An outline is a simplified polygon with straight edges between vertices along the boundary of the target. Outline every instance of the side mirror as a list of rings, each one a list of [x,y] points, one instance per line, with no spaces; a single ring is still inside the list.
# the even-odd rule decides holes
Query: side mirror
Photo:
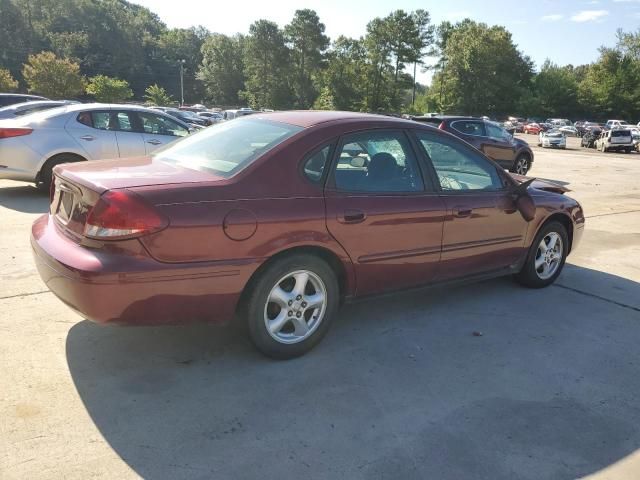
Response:
[[[516,207],[524,219],[528,222],[532,221],[535,217],[536,209],[535,203],[528,192],[528,188],[536,179],[530,179],[520,184],[512,189],[512,194],[513,194]]]
[[[365,165],[365,159],[362,157],[356,156],[358,157],[353,157],[350,162],[350,165],[355,168],[363,168]]]

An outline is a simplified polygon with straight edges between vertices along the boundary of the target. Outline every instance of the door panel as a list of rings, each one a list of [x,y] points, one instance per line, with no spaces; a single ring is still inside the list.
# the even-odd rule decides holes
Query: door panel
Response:
[[[514,264],[524,253],[524,240],[528,225],[516,208],[515,202],[497,168],[477,151],[454,139],[420,131],[416,135],[437,177],[441,198],[445,204],[447,212],[443,228],[442,254],[438,280],[452,279],[494,270]]]
[[[329,231],[348,253],[355,266],[358,294],[368,294],[427,283],[435,277],[440,259],[440,252],[444,211],[443,201],[436,195],[397,196],[371,195],[362,196],[342,194],[338,192],[326,192],[327,224]]]
[[[516,208],[514,200],[507,193],[469,193],[467,194],[451,194],[442,196],[447,208],[447,214],[443,230],[442,265],[440,279],[450,279],[506,267],[516,262],[524,253],[524,240],[528,225]]]
[[[516,145],[512,138],[505,130],[498,126],[487,122],[486,124],[487,137],[484,138],[482,151],[490,158],[502,164],[511,164],[515,158]]]
[[[118,152],[115,132],[109,129],[109,125],[110,111],[84,111],[71,118],[66,124],[65,129],[74,139],[86,153],[87,158],[91,160],[110,159],[118,157]]]
[[[373,130],[344,137],[337,149],[336,160],[328,186],[325,190],[328,230],[349,255],[355,267],[358,295],[367,294],[424,284],[435,278],[439,264],[443,223],[445,211],[444,203],[435,192],[426,193],[415,153],[404,132]]]
[[[138,127],[137,129],[137,118],[132,112],[122,111],[114,111],[112,121],[116,130],[116,138],[118,145],[119,155],[121,158],[145,156],[145,148],[143,136]]]

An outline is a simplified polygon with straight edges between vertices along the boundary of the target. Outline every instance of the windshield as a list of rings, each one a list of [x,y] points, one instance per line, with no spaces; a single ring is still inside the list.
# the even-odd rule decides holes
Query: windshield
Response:
[[[245,118],[234,122],[227,122],[215,125],[176,143],[156,154],[153,158],[197,170],[208,171],[227,178],[242,170],[257,158],[301,130],[303,128],[292,125],[264,120]]]

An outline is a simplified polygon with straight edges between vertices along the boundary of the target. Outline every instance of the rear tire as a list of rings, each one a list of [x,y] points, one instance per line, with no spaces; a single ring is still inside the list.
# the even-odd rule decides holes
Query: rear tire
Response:
[[[290,359],[305,354],[318,344],[327,332],[339,306],[339,289],[336,275],[329,265],[318,257],[307,254],[293,254],[275,261],[264,270],[252,285],[247,300],[245,314],[251,340],[258,349],[267,356],[276,359]]]
[[[530,288],[543,288],[553,283],[560,274],[565,263],[569,247],[569,241],[567,231],[564,225],[556,221],[552,221],[542,227],[536,236],[531,246],[524,264],[520,272],[513,277],[521,284]],[[550,247],[552,241],[554,247]]]
[[[53,176],[53,170],[55,166],[66,163],[72,163],[86,160],[84,158],[71,154],[59,154],[47,160],[41,169],[36,180],[36,185],[38,189],[48,192],[49,191]]]

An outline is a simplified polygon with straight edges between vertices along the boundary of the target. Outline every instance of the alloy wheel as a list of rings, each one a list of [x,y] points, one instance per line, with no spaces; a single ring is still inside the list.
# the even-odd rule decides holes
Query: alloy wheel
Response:
[[[517,174],[522,175],[526,175],[526,174],[528,170],[528,161],[526,157],[522,156],[517,159],[516,163],[516,167],[515,169]]]
[[[291,344],[301,342],[313,334],[323,320],[327,306],[327,289],[320,277],[309,270],[298,270],[287,274],[278,280],[270,292],[264,307],[264,320],[267,331],[272,338],[278,342],[286,344]]]
[[[562,239],[558,233],[554,232],[550,232],[543,237],[537,249],[534,264],[536,273],[541,280],[546,280],[552,277],[558,269],[562,261],[563,255],[563,248]]]

